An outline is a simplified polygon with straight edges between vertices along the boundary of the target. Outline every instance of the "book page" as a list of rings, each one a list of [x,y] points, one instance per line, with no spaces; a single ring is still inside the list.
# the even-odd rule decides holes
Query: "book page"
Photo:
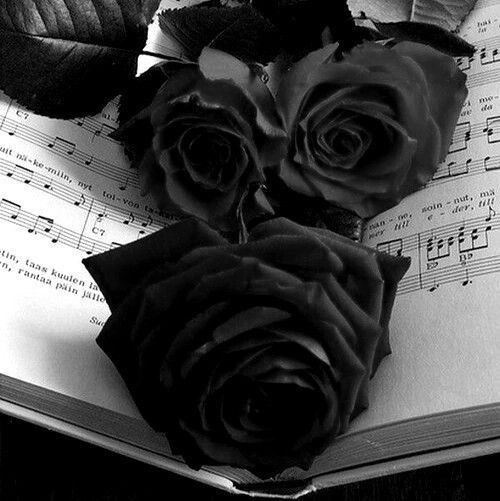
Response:
[[[150,234],[173,222],[174,218],[157,210],[154,201],[148,197],[141,197],[137,172],[132,169],[121,144],[108,136],[118,127],[118,97],[97,116],[64,120],[56,120],[34,115],[0,92],[0,373],[131,416],[139,415],[114,367],[94,342],[110,311],[100,292],[81,262],[83,258],[100,253]],[[147,50],[175,56],[181,55],[173,42],[161,34],[156,15],[149,31]],[[140,56],[138,73],[142,72],[160,60],[150,56]],[[180,5],[172,0],[163,0],[162,8]]]
[[[121,144],[108,136],[118,127],[118,97],[97,116],[63,121],[38,116],[19,106],[4,95],[0,96],[0,373],[69,396],[139,419],[139,414],[117,372],[112,364],[96,345],[95,340],[110,312],[98,288],[80,262],[83,258],[138,239],[162,228],[176,219],[157,210],[154,201],[139,194],[139,183],[136,171],[131,169]],[[170,41],[159,33],[157,16],[150,28],[147,50],[177,56],[181,54]],[[139,74],[160,60],[153,57],[142,55],[139,59]],[[177,1],[163,0],[162,7],[179,6]]]
[[[364,236],[364,244],[392,254],[409,256],[413,259],[410,269],[400,284],[391,322],[391,340],[393,354],[385,359],[371,383],[370,409],[353,422],[353,430],[417,416],[500,401],[500,324],[498,318],[500,307],[500,104],[500,2],[490,0],[478,0],[475,10],[461,27],[460,34],[475,45],[477,50],[473,58],[460,58],[459,63],[468,76],[469,94],[458,122],[449,153],[426,188],[408,197],[396,207],[369,221]]]
[[[110,313],[104,299],[81,263],[83,258],[131,241],[164,227],[171,219],[156,210],[152,200],[140,197],[136,172],[131,170],[120,145],[107,135],[117,127],[116,104],[112,103],[98,116],[68,121],[53,120],[36,116],[2,95],[0,99],[0,317],[0,373],[127,413],[136,413],[110,364],[93,341]]]

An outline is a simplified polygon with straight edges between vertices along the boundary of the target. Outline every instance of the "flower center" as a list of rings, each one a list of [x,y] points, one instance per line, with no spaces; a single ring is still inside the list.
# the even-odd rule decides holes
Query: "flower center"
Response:
[[[189,145],[189,158],[192,163],[200,168],[200,170],[209,172],[228,163],[231,157],[231,148],[227,141],[221,136],[208,132],[200,134],[193,139]]]
[[[237,174],[237,163],[235,159],[235,152],[240,146],[232,137],[220,131],[207,129],[206,127],[196,127],[186,132],[179,145],[179,149],[184,159],[184,167],[192,180],[201,187],[207,190],[213,190],[224,191],[230,188]]]
[[[357,152],[362,145],[360,136],[353,131],[340,128],[342,129],[334,129],[328,132],[327,135],[326,140],[333,152],[340,156],[349,156]]]

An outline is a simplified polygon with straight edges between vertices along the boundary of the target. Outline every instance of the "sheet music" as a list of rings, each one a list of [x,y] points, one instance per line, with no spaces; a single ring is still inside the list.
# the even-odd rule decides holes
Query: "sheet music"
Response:
[[[470,285],[474,279],[480,280],[500,270],[500,208],[498,204],[500,173],[500,57],[498,53],[500,44],[498,12],[500,4],[487,0],[479,3],[476,9],[461,29],[461,35],[476,46],[476,53],[470,58],[459,58],[459,64],[466,73],[469,95],[459,118],[447,158],[440,166],[426,188],[410,196],[395,208],[371,220],[366,228],[364,242],[387,252],[412,256],[412,266],[401,284],[400,294],[433,292],[444,286],[453,287]]]
[[[7,375],[134,416],[138,414],[115,369],[95,344],[95,338],[110,313],[103,297],[80,261],[87,256],[102,252],[145,236],[174,221],[173,217],[158,211],[153,200],[139,195],[139,184],[136,171],[132,170],[120,144],[108,136],[118,126],[117,100],[110,103],[99,115],[65,121],[45,118],[31,113],[2,94],[0,102],[0,372]],[[158,61],[151,57],[143,57],[140,62],[142,70]]]
[[[457,124],[448,156],[440,166],[427,187],[408,197],[397,206],[369,221],[363,239],[365,244],[395,255],[403,255],[412,257],[411,267],[400,284],[391,322],[392,356],[384,360],[372,383],[370,409],[353,422],[353,429],[437,412],[500,401],[500,325],[498,319],[500,300],[500,128],[500,60],[498,52],[500,45],[500,2],[496,0],[479,0],[473,12],[461,27],[460,34],[476,46],[476,53],[472,57],[459,59],[459,64],[467,74],[469,94]]]

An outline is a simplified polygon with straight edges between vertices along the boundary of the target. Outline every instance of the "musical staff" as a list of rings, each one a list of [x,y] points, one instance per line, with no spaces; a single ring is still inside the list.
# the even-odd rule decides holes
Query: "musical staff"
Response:
[[[60,183],[49,177],[42,174],[36,173],[32,170],[6,160],[0,159],[0,174],[21,183],[28,184],[33,188],[45,193],[49,192],[51,196],[72,205],[86,210],[89,205],[91,206],[91,214],[102,220],[105,218],[118,223],[123,223],[136,228],[140,231],[147,229],[147,234],[164,227],[167,223],[172,221],[173,218],[154,218],[150,215],[145,215],[141,213],[123,209],[112,204],[100,202],[89,195],[85,195],[78,190],[62,183]]]
[[[449,153],[465,150],[470,140],[484,137],[489,143],[500,142],[500,116],[492,116],[486,118],[485,122],[472,123],[469,121],[458,123],[453,134],[452,142],[449,149]]]
[[[55,223],[53,219],[38,215],[25,210],[18,204],[6,199],[0,199],[0,220],[8,221],[27,230],[30,233],[35,233],[46,237],[53,243],[60,243],[83,252],[88,255],[96,253],[104,252],[113,248],[113,244],[108,244],[88,237],[71,229]]]
[[[434,175],[427,185],[427,186],[431,186],[454,181],[457,177],[464,178],[475,176],[482,175],[488,172],[500,170],[500,155],[493,155],[475,159],[471,158],[463,160],[445,162],[439,166]]]
[[[465,286],[473,283],[472,277],[493,273],[500,272],[500,257],[497,253],[500,246],[500,217],[492,207],[488,206],[482,215],[440,225],[434,225],[429,228],[387,240],[379,241],[376,245],[376,250],[398,256],[408,256],[412,258],[412,265],[409,272],[402,281],[398,289],[398,294],[405,294],[420,291],[436,292],[444,284],[456,283]]]
[[[406,275],[401,281],[398,287],[398,294],[406,294],[422,290],[433,292],[438,289],[441,285],[457,282],[464,286],[470,284],[473,278],[500,272],[500,255],[493,255],[471,261],[465,265],[457,263],[442,267],[429,270],[416,274]]]
[[[489,70],[472,74],[469,74],[467,81],[467,85],[469,89],[490,84],[498,84],[500,76],[500,68],[495,68],[490,70]]]
[[[500,229],[500,215],[498,215],[490,208],[487,216],[472,217],[459,223],[450,223],[434,227],[434,228],[417,233],[407,235],[396,240],[384,241],[377,244],[377,250],[395,255],[407,255],[422,248],[424,244],[419,242],[425,242],[425,247],[426,251],[432,246],[432,253],[436,252],[433,247],[440,241],[447,242],[449,246],[461,238],[477,242],[482,234],[489,233]],[[479,248],[479,243],[477,243],[475,248]],[[465,250],[465,244],[461,247]]]
[[[136,172],[130,168],[126,170],[122,167],[111,163],[101,158],[97,158],[92,154],[84,152],[77,148],[76,144],[57,136],[52,136],[27,125],[19,123],[5,116],[4,119],[0,124],[0,130],[51,152],[66,160],[80,166],[93,173],[113,181],[117,182],[119,186],[125,189],[130,187],[139,191],[139,183]]]
[[[109,125],[93,117],[85,117],[83,118],[73,119],[69,121],[82,129],[90,133],[91,142],[95,141],[98,137],[115,144],[118,145],[121,144],[116,140],[109,136],[118,129],[117,128]]]

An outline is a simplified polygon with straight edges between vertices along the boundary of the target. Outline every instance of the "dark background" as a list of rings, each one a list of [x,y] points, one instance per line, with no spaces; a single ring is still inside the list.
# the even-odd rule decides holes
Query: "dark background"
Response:
[[[90,445],[0,414],[0,501],[150,501],[190,500],[223,501],[247,501],[264,499],[232,495]],[[500,454],[496,454],[376,479],[354,484],[327,489],[302,498],[306,501],[389,501],[436,500],[451,501],[500,499]]]

